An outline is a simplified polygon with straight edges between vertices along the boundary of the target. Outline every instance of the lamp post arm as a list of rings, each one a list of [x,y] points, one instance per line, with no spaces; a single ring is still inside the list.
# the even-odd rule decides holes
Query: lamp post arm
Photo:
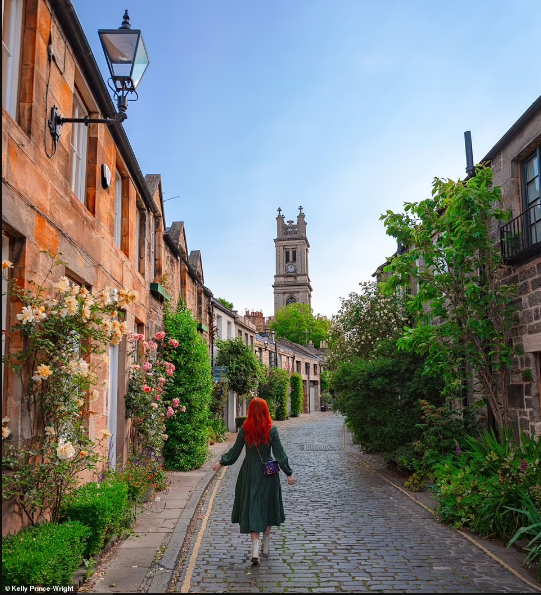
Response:
[[[119,124],[127,119],[127,114],[125,113],[125,109],[120,109],[113,118],[90,118],[86,116],[83,118],[66,118],[60,115],[57,106],[53,106],[51,109],[51,117],[48,122],[50,133],[52,137],[55,148],[61,136],[61,128],[64,123],[83,123],[87,126],[90,124],[97,124],[101,123],[111,125]]]

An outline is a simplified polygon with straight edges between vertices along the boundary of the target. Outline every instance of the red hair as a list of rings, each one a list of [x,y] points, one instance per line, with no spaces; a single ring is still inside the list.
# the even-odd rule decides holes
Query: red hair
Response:
[[[272,425],[272,421],[267,403],[264,399],[256,397],[251,401],[249,405],[247,418],[243,425],[245,433],[245,441],[248,445],[255,446],[268,442]]]

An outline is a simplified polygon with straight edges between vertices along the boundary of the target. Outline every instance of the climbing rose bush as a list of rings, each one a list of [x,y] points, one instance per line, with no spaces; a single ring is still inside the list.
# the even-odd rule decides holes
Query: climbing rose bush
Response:
[[[2,420],[3,501],[13,497],[32,525],[46,518],[57,521],[64,497],[78,484],[77,476],[82,472],[96,468],[111,434],[106,429],[91,438],[88,429],[88,421],[94,414],[94,402],[104,398],[108,388],[107,382],[100,382],[100,377],[106,376],[108,359],[106,353],[109,344],[118,345],[126,331],[126,325],[118,310],[137,301],[137,294],[125,287],[120,289],[106,287],[94,294],[62,275],[56,282],[52,280],[54,268],[66,264],[50,253],[51,263],[47,276],[40,284],[30,281],[24,290],[24,280],[11,279],[10,293],[20,305],[17,322],[7,333],[12,339],[11,345],[21,344],[21,349],[9,351],[2,360],[18,377],[24,419],[28,419],[30,426],[27,430],[30,438],[16,445],[9,441],[13,438],[9,417]],[[2,261],[3,276],[13,267],[9,261]]]
[[[162,331],[155,334],[153,341],[145,341],[143,334],[128,333],[128,341],[131,345],[131,356],[134,361],[130,367],[129,389],[125,399],[127,412],[132,419],[130,446],[131,454],[137,454],[144,450],[153,452],[156,456],[160,456],[164,443],[168,438],[166,431],[165,420],[186,411],[186,406],[180,404],[180,398],[166,399],[166,387],[172,382],[175,370],[175,365],[169,361],[178,346],[178,342],[172,339],[166,340],[166,333]]]

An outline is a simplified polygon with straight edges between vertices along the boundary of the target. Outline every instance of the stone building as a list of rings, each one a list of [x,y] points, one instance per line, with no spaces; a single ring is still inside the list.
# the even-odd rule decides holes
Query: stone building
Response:
[[[11,274],[26,288],[34,281],[41,281],[48,271],[50,260],[42,251],[59,254],[66,264],[56,268],[50,278],[51,285],[62,275],[96,293],[106,287],[119,289],[124,286],[138,292],[138,300],[123,312],[128,328],[149,338],[162,328],[162,307],[167,300],[176,303],[181,295],[199,321],[201,333],[208,335],[211,317],[210,291],[204,287],[201,256],[198,250],[188,255],[182,223],[173,224],[170,233],[166,233],[161,176],[153,174],[144,177],[122,125],[68,123],[62,126],[60,138],[55,148],[48,126],[51,107],[56,104],[61,115],[79,117],[114,117],[116,110],[70,0],[6,0],[3,4],[4,14],[3,42],[2,147],[2,258],[14,264]],[[127,388],[129,359],[126,339],[118,345],[109,347],[109,368],[101,373],[100,381],[107,380],[110,384],[93,406],[95,414],[88,417],[88,432],[93,440],[105,428],[112,433],[107,448],[112,465],[126,458],[130,423],[125,414],[124,396]],[[32,411],[21,406],[21,391],[14,376],[2,367],[2,417],[10,416],[14,443],[22,444],[32,436]],[[9,335],[21,305],[4,295],[2,301],[2,329],[8,329],[2,340],[2,354],[19,349],[18,337]],[[14,531],[22,525],[9,502],[3,505],[4,531]],[[130,117],[138,118],[135,107]]]
[[[211,341],[210,330],[213,324],[212,292],[204,284],[204,278],[201,252],[196,250],[189,252],[187,244],[185,226],[184,222],[173,222],[171,226],[166,229],[164,240],[173,252],[177,260],[175,265],[179,268],[178,286],[180,291],[179,296],[198,322],[198,328],[209,347],[209,356],[211,348]]]
[[[541,436],[541,210],[540,187],[541,125],[541,97],[539,97],[485,156],[481,162],[489,162],[493,173],[494,184],[502,188],[503,207],[511,210],[512,218],[508,223],[494,229],[494,241],[499,241],[506,266],[502,274],[502,282],[518,285],[518,311],[512,331],[512,343],[524,352],[516,356],[510,373],[508,397],[511,417],[517,433],[521,429]]]
[[[304,304],[311,304],[311,297],[312,289],[309,276],[308,255],[310,246],[306,234],[306,220],[301,206],[298,213],[296,225],[293,220],[285,221],[285,216],[281,214],[281,209],[278,209],[277,224],[277,237],[274,241],[276,254],[276,273],[274,277],[274,313],[283,306],[298,302]]]

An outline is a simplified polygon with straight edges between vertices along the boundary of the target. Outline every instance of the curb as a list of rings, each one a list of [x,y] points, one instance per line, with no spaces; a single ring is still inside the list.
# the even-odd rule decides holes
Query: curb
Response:
[[[216,472],[211,468],[201,480],[197,487],[192,493],[178,520],[163,556],[160,561],[150,585],[146,592],[151,593],[167,593],[171,580],[185,541],[188,528],[198,507],[204,493],[210,483]]]
[[[430,515],[434,516],[434,510],[430,508],[421,502],[414,496],[394,481],[382,474],[359,456],[359,453],[348,448],[349,444],[346,443],[346,434],[347,430],[345,424],[343,427],[343,450],[373,473],[401,492],[417,504],[425,509]],[[467,540],[480,549],[491,558],[505,568],[516,577],[529,586],[541,592],[541,588],[532,582],[518,571],[510,566],[495,554],[489,550],[472,536],[459,529],[454,530]]]

